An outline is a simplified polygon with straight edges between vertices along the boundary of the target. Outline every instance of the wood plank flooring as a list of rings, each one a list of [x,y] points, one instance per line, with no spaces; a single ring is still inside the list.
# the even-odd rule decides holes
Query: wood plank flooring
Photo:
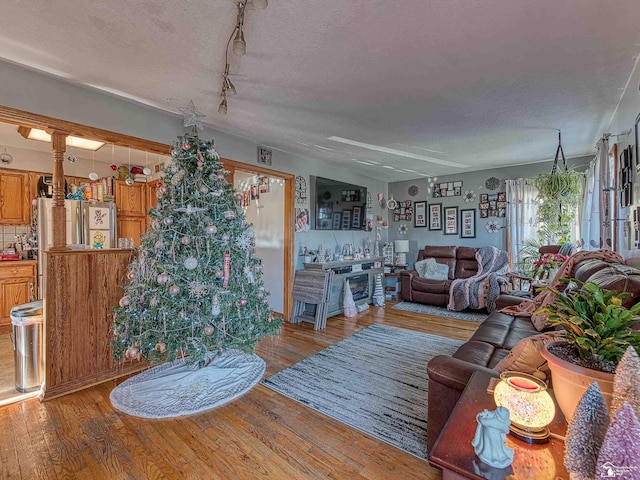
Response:
[[[260,385],[238,399],[222,407],[196,415],[167,420],[149,420],[128,416],[113,409],[108,398],[116,380],[44,403],[34,399],[3,407],[0,411],[0,478],[13,479],[265,479],[441,479],[441,473],[423,461],[325,416]],[[374,323],[380,323],[465,340],[471,336],[477,327],[477,323],[394,310],[388,305],[384,308],[373,307],[351,319],[340,316],[328,318],[326,330],[315,332],[311,324],[293,325],[285,324],[277,337],[263,339],[256,351],[267,363],[266,375],[271,375]]]

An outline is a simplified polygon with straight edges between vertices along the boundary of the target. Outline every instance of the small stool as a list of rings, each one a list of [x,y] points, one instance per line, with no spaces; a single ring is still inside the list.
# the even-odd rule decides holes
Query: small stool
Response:
[[[292,296],[295,302],[291,323],[297,324],[303,321],[309,322],[314,324],[314,330],[326,328],[327,304],[328,291],[330,292],[334,271],[296,270],[294,278],[294,283]],[[305,312],[307,304],[316,305],[315,315],[310,315]]]

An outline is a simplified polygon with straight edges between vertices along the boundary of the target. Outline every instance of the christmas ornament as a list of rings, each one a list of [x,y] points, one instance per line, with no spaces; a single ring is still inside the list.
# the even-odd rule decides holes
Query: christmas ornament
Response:
[[[155,347],[156,352],[161,353],[167,352],[166,351],[167,347],[165,342],[158,342]]]
[[[222,235],[222,239],[224,242],[228,242],[230,240],[230,236],[228,234],[224,234]]]
[[[225,253],[224,256],[223,279],[223,287],[227,289],[228,285],[230,277],[230,260],[231,258],[229,253]]]
[[[160,273],[157,278],[157,282],[162,285],[168,283],[170,279],[170,276],[166,273]]]
[[[189,257],[185,259],[183,263],[184,267],[188,270],[195,270],[198,266],[198,260],[194,257]]]
[[[129,271],[127,274],[127,278],[130,280],[131,280],[135,277],[135,273],[133,271]]]
[[[252,245],[252,240],[247,233],[248,232],[243,232],[238,238],[236,243],[239,248],[246,251],[250,249]]]
[[[169,216],[170,217],[166,217],[163,219],[163,223],[167,226],[169,226],[173,224],[173,218]]]
[[[169,188],[165,185],[162,185],[159,189],[159,191],[163,194],[167,194],[169,192]]]
[[[220,180],[224,180],[225,178],[225,176],[223,172],[218,172],[217,177]]]
[[[246,306],[247,304],[247,299],[243,297],[239,300],[239,304],[242,306]]]
[[[191,282],[188,289],[189,295],[196,298],[201,298],[207,295],[208,291],[208,286],[200,282]]]
[[[130,299],[128,296],[124,296],[120,299],[119,304],[121,307],[125,307],[130,305]]]
[[[186,246],[187,244],[188,246],[191,242],[191,241],[190,237],[186,236],[183,236],[181,239],[181,243]]]
[[[225,273],[221,270],[216,270],[215,275],[216,278],[219,279],[223,278],[224,274]]]
[[[215,235],[217,232],[217,227],[214,225],[209,225],[211,226],[207,226],[205,230],[208,235]]]
[[[157,306],[159,302],[157,298],[155,297],[150,300],[149,304],[151,307],[155,307]]]
[[[211,194],[215,197],[221,197],[223,195],[224,191],[219,189],[217,190],[216,190]]]
[[[183,116],[183,126],[186,127],[193,126],[198,130],[202,131],[203,129],[202,118],[207,117],[205,115],[195,109],[194,103],[191,99],[187,107],[177,107],[182,112]]]
[[[174,296],[179,294],[180,292],[180,287],[177,285],[172,285],[169,289],[169,291],[170,295]]]
[[[201,194],[206,195],[209,191],[208,187],[204,186],[201,186],[199,190]]]
[[[131,360],[139,358],[140,354],[140,349],[136,346],[131,346],[126,350],[125,355],[126,358]]]
[[[217,295],[212,296],[212,302],[211,313],[213,316],[217,316],[221,313],[219,301]]]
[[[232,210],[228,210],[224,212],[224,216],[227,220],[231,220],[235,219],[236,215]]]
[[[214,327],[211,325],[206,325],[204,328],[204,334],[208,336],[211,336],[214,332]]]
[[[175,208],[175,211],[186,213],[189,215],[196,213],[202,212],[207,210],[206,208],[196,207],[194,207],[189,204],[188,203],[187,207],[183,207]]]
[[[191,147],[189,143],[185,142],[182,144],[182,148],[184,151],[188,151]]]

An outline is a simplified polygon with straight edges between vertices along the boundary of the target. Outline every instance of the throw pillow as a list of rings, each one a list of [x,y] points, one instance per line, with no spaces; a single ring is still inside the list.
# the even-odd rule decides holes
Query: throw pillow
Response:
[[[417,262],[414,264],[414,268],[417,272],[420,277],[424,279],[425,272],[427,268],[427,265],[435,263],[435,259],[431,258],[427,258]]]
[[[433,263],[427,264],[423,278],[431,280],[440,281],[446,281],[448,278],[449,266],[444,264],[440,264],[433,259]]]
[[[547,362],[542,356],[540,352],[549,343],[560,339],[563,332],[555,331],[545,333],[528,337],[518,342],[508,355],[497,363],[493,368],[496,372],[513,371],[533,375],[543,380],[548,379],[548,367]]]

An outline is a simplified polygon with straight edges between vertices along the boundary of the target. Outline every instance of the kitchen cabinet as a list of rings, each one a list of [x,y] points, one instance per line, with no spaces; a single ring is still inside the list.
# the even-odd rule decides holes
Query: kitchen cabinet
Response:
[[[158,204],[157,191],[159,183],[157,181],[153,181],[146,184],[146,194],[147,208],[147,212],[153,208],[157,208]],[[148,230],[151,220],[150,216],[147,214],[146,218],[147,222],[146,223],[146,227]]]
[[[131,217],[145,217],[147,212],[146,201],[146,183],[136,182],[132,185],[127,185],[125,181],[121,180],[114,180],[115,199],[118,216]]]
[[[0,329],[4,330],[11,325],[10,312],[12,307],[34,300],[35,296],[36,280],[36,261],[9,261],[7,262],[0,262]]]
[[[117,238],[132,238],[136,247],[140,245],[140,236],[146,231],[147,225],[147,217],[134,217],[118,216],[117,221]]]
[[[0,225],[29,225],[31,214],[31,185],[29,173],[15,170],[3,169],[0,172]]]

